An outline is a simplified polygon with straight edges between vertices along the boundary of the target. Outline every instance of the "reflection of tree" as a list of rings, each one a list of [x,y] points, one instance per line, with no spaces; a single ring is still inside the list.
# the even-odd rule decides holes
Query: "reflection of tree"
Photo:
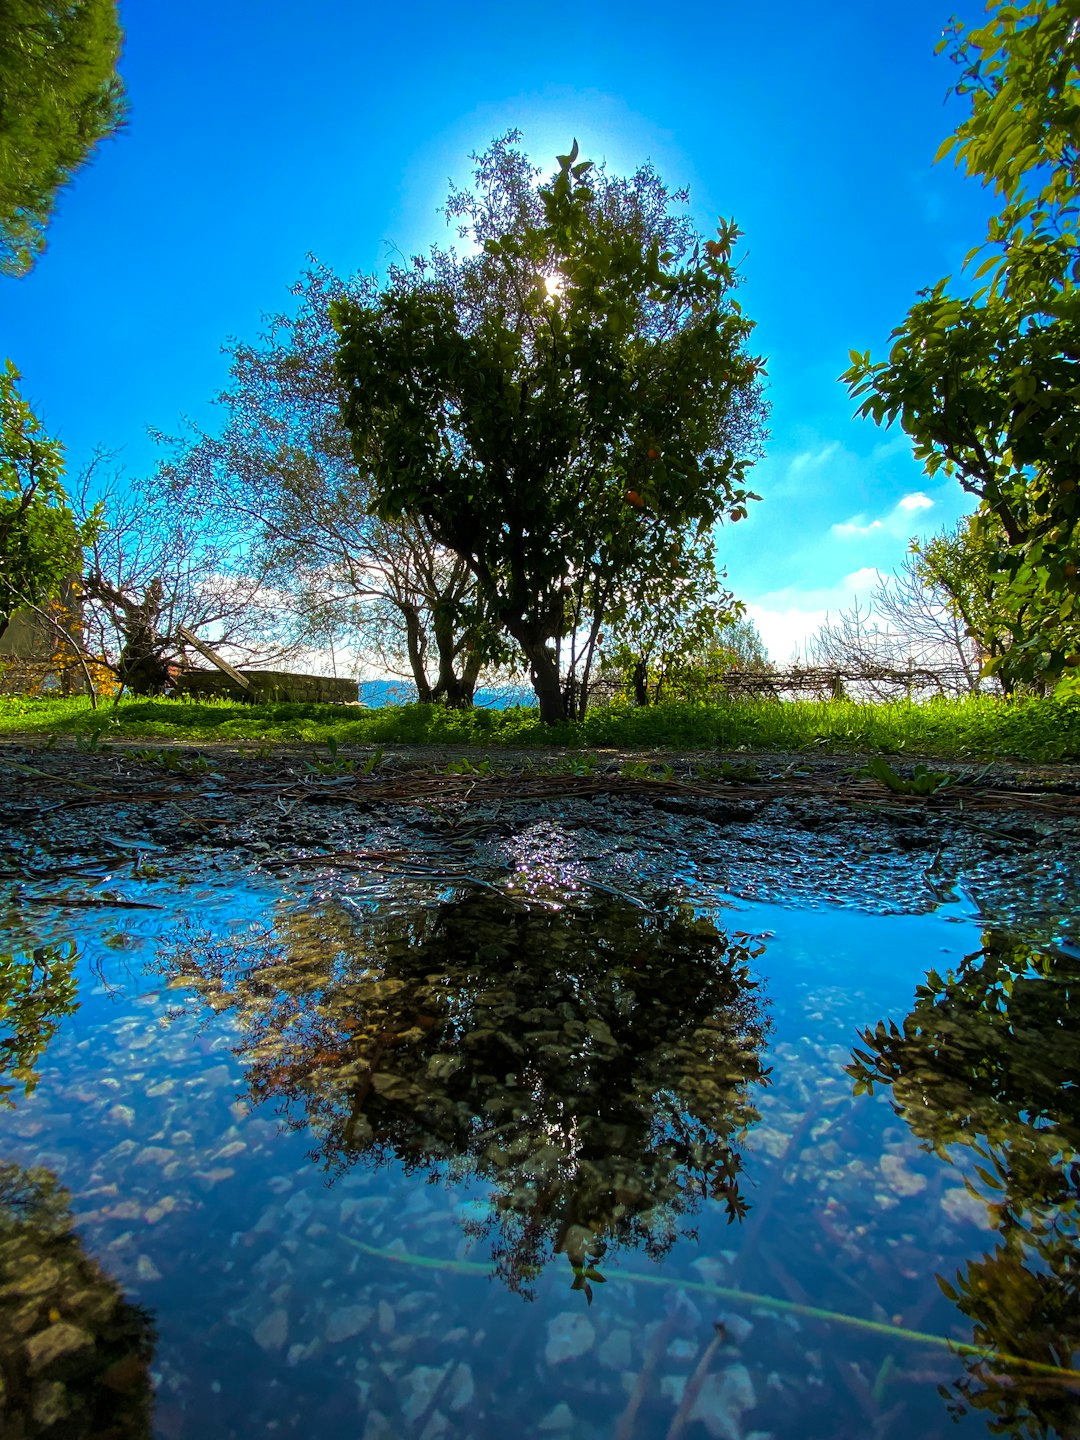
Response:
[[[147,1440],[151,1433],[152,1393],[148,1369],[156,1336],[149,1314],[126,1301],[120,1289],[84,1251],[72,1226],[68,1195],[50,1171],[3,1164],[0,1170],[0,1433],[8,1440]]]
[[[1054,1367],[1075,1368],[1080,1338],[1080,1087],[1077,1066],[1077,1023],[1080,1018],[1080,960],[1064,954],[1037,953],[1007,937],[987,931],[982,949],[964,959],[956,974],[929,973],[902,1028],[882,1022],[861,1034],[867,1050],[856,1049],[850,1070],[858,1090],[888,1084],[893,1106],[927,1147],[952,1161],[971,1151],[980,1159],[964,1183],[985,1201],[999,1240],[994,1250],[968,1265],[944,1290],[974,1323],[976,1343],[1050,1368],[1027,1372],[993,1357],[972,1361],[969,1376],[957,1387],[961,1402],[996,1414],[995,1430],[1031,1435],[1080,1433],[1080,1391],[1067,1379],[1048,1372]]]
[[[319,1139],[317,1156],[329,1169],[343,1168],[365,1154],[460,1176],[479,1175],[493,1185],[493,1248],[499,1272],[514,1289],[527,1287],[550,1251],[569,1255],[577,1287],[590,1293],[596,1262],[609,1244],[640,1246],[661,1255],[675,1238],[677,1219],[707,1198],[725,1205],[729,1220],[742,1217],[737,1136],[755,1117],[747,1092],[765,1077],[759,1054],[766,1025],[747,968],[748,953],[704,921],[676,909],[650,913],[616,900],[583,912],[539,908],[484,894],[406,916],[374,914],[358,924],[338,908],[293,913],[279,921],[275,938],[257,950],[212,942],[185,945],[167,962],[217,1009],[231,1005],[240,1018],[250,1089],[258,1100],[280,1097],[298,1125],[307,1122]]]
[[[77,982],[73,973],[77,953],[73,944],[66,942],[60,945],[39,947],[28,953],[0,954],[0,1105],[11,1105],[9,1097],[15,1086],[3,1082],[2,1077],[9,1074],[30,1093],[39,1081],[34,1065],[57,1031],[62,1020],[76,1010]]]

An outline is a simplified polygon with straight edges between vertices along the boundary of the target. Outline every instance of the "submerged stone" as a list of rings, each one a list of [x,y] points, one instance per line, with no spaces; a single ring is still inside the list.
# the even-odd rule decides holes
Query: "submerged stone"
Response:
[[[280,1350],[285,1344],[288,1333],[288,1319],[286,1310],[279,1307],[269,1312],[255,1327],[252,1333],[256,1344],[266,1352]]]
[[[343,1306],[332,1312],[327,1321],[325,1329],[325,1336],[327,1343],[337,1343],[349,1339],[367,1329],[374,1318],[375,1312],[373,1307],[364,1305]]]
[[[579,1358],[591,1350],[595,1342],[595,1328],[587,1317],[577,1312],[567,1311],[556,1316],[547,1324],[548,1336],[544,1354],[545,1362],[551,1367]]]

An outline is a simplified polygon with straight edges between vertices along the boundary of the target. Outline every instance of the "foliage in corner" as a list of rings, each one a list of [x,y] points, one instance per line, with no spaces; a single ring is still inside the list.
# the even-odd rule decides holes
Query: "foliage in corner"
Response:
[[[854,350],[844,380],[860,403],[860,413],[882,424],[900,420],[929,474],[952,473],[1002,531],[1005,540],[995,564],[1004,577],[1009,644],[989,664],[1015,682],[1057,683],[1061,695],[1080,692],[1080,442],[1080,68],[1080,23],[1075,4],[1041,0],[1014,5],[992,0],[986,24],[967,31],[955,21],[941,43],[960,70],[955,92],[967,98],[970,112],[939,150],[1000,196],[1003,208],[990,220],[986,241],[966,257],[975,290],[962,290],[946,278],[924,291],[894,335],[888,360],[876,362]]]
[[[45,233],[58,191],[69,182],[100,141],[114,132],[123,122],[126,108],[123,85],[116,72],[123,36],[119,25],[117,0],[80,0],[75,5],[58,0],[5,0],[0,6],[0,274],[25,275],[45,246]]]
[[[0,375],[0,638],[4,634],[15,611],[26,606],[38,606],[59,596],[66,582],[81,568],[81,547],[91,540],[100,519],[93,511],[81,526],[69,506],[61,481],[64,471],[63,446],[45,434],[43,425],[18,390],[19,373],[9,359]]]

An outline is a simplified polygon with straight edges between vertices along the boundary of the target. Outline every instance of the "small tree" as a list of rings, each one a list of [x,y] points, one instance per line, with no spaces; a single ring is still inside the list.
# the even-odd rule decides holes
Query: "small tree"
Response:
[[[623,181],[579,159],[576,143],[545,186],[509,134],[478,158],[473,192],[451,192],[448,213],[477,253],[434,251],[409,274],[398,271],[376,300],[343,299],[335,306],[344,410],[357,463],[371,470],[376,509],[385,519],[420,518],[438,541],[466,562],[487,605],[524,654],[545,722],[583,712],[590,668],[606,612],[627,575],[661,577],[675,546],[692,543],[723,517],[739,519],[752,496],[743,481],[761,440],[760,362],[745,349],[752,326],[733,301],[735,225],[723,222],[717,239],[704,244],[670,207],[673,197],[649,166]]]
[[[990,513],[964,519],[952,530],[943,530],[925,542],[912,541],[909,570],[935,608],[944,605],[954,630],[961,626],[965,643],[956,642],[965,664],[974,648],[977,678],[970,688],[977,691],[984,668],[995,675],[1007,694],[1014,688],[1010,666],[1001,663],[1012,643],[1011,622],[1017,611],[1015,597],[1010,593],[1007,575],[998,564],[1004,541],[1000,526]]]
[[[711,537],[704,537],[695,545],[676,544],[662,572],[652,556],[646,574],[639,577],[629,576],[608,609],[601,646],[602,670],[620,677],[622,690],[640,707],[700,688],[708,663],[708,654],[721,645],[721,631],[743,608],[721,582]]]
[[[952,695],[976,694],[985,687],[984,666],[1009,641],[1001,615],[999,596],[1005,580],[989,566],[996,549],[986,538],[980,521],[964,520],[951,530],[943,530],[927,541],[911,540],[909,552],[895,573],[879,577],[866,606],[857,603],[834,619],[827,618],[808,644],[809,658],[818,666],[835,670],[877,699],[894,698],[900,688],[932,689]]]
[[[341,417],[334,367],[336,340],[329,312],[335,298],[373,298],[372,283],[361,276],[344,282],[314,261],[292,292],[299,302],[293,314],[273,316],[258,344],[230,341],[231,384],[216,400],[227,416],[217,435],[196,430],[180,438],[159,436],[173,451],[160,477],[182,504],[208,513],[256,561],[289,604],[314,643],[353,637],[367,660],[391,672],[410,676],[421,701],[469,705],[483,666],[504,656],[506,649],[477,595],[476,582],[464,561],[438,544],[423,520],[388,522],[372,515],[368,467],[355,463]]]
[[[1063,694],[1080,688],[1080,488],[1080,223],[1080,23],[1075,4],[1036,0],[1014,5],[991,0],[989,22],[967,33],[955,22],[945,42],[961,72],[955,91],[969,98],[970,113],[940,149],[1002,197],[1002,209],[990,222],[986,246],[972,251],[967,260],[990,248],[973,278],[988,281],[970,294],[956,294],[945,279],[923,293],[893,337],[888,360],[876,363],[855,351],[844,379],[861,402],[860,413],[882,424],[899,419],[930,475],[942,468],[980,501],[981,512],[994,518],[1007,541],[996,566],[1004,575],[1010,643],[991,662],[1014,680],[1061,681]]]
[[[45,232],[58,190],[68,183],[103,138],[113,133],[124,120],[124,89],[115,71],[122,43],[116,0],[4,0],[0,7],[0,273],[26,274],[45,245]]]
[[[102,517],[86,541],[82,623],[86,647],[111,667],[120,683],[136,694],[160,694],[170,682],[169,667],[185,654],[182,626],[213,646],[227,648],[234,663],[267,663],[292,649],[278,598],[248,557],[215,534],[213,522],[194,509],[182,507],[155,479],[126,481],[116,474],[100,479],[108,458],[99,454],[85,472],[75,496],[77,513]]]
[[[80,568],[82,546],[92,541],[100,513],[91,507],[79,522],[69,505],[61,481],[64,471],[63,446],[46,435],[42,424],[18,390],[19,373],[9,359],[0,375],[0,637],[5,633],[15,611],[57,599],[65,585]]]

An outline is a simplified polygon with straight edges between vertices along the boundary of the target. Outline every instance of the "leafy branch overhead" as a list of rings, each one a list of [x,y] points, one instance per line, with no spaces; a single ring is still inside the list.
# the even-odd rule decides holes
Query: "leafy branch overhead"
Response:
[[[45,231],[59,190],[68,183],[101,140],[123,124],[126,109],[124,87],[116,72],[122,41],[116,0],[81,0],[75,4],[49,0],[5,0],[0,6],[0,274],[22,275],[29,271],[45,245]]]
[[[854,350],[844,379],[860,403],[859,413],[883,424],[899,419],[928,473],[953,473],[1006,537],[997,565],[1006,579],[1011,642],[992,663],[1014,680],[1057,681],[1063,694],[1080,689],[1080,491],[1080,227],[1080,22],[1074,5],[1037,0],[1014,6],[994,1],[986,25],[966,32],[955,22],[943,42],[960,73],[955,92],[967,98],[969,114],[939,150],[1001,197],[1002,209],[989,223],[986,241],[966,257],[972,287],[960,291],[950,276],[924,291],[892,338],[890,357],[877,363]]]
[[[82,546],[90,542],[100,526],[100,511],[92,509],[81,524],[69,507],[63,485],[64,447],[46,434],[42,422],[18,391],[19,372],[9,359],[0,374],[0,637],[6,630],[14,611],[58,597],[64,586],[80,568]]]

